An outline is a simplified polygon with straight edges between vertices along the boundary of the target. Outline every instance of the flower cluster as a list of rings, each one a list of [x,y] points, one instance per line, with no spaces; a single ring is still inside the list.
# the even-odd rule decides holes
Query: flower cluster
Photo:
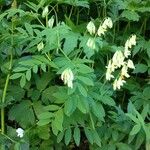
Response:
[[[62,79],[65,85],[66,83],[68,87],[73,88],[73,84],[74,76],[72,71],[70,71],[72,70],[68,68],[64,70],[61,75],[61,81]]]
[[[125,82],[126,84],[125,77],[128,78],[131,76],[128,74],[128,70],[129,68],[131,69],[135,69],[135,67],[132,60],[126,58],[131,55],[131,53],[130,49],[131,49],[133,45],[136,45],[136,35],[133,35],[126,41],[125,46],[123,53],[122,51],[116,51],[111,60],[109,60],[108,66],[105,67],[107,68],[106,75],[106,80],[112,80],[110,79],[115,78],[113,74],[112,74],[116,69],[121,68],[121,70],[118,78],[116,78],[113,84],[113,88],[114,90],[119,89],[122,87]]]
[[[112,28],[113,24],[111,18],[109,18],[109,17],[105,19],[103,23],[99,26],[98,30],[96,32],[96,28],[93,22],[91,21],[89,22],[86,28],[87,28],[87,30],[90,34],[91,35],[98,35],[99,36],[104,35],[108,28]],[[94,49],[96,48],[95,43],[95,42],[94,38],[89,38],[87,42],[88,43],[86,43],[89,48]]]

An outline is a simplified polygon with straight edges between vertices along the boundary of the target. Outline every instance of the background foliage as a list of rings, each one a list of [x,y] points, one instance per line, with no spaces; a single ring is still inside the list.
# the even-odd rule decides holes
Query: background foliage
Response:
[[[107,150],[141,150],[145,149],[150,150],[150,65],[150,4],[150,0],[57,0],[33,0],[23,1],[19,0],[15,1],[5,0],[0,0],[0,7],[0,76],[1,120],[5,117],[5,122],[1,121],[1,130],[3,130],[5,123],[5,132],[1,131],[0,142],[3,149],[10,149],[21,150],[76,149]],[[136,67],[134,71],[130,72],[131,76],[121,90],[115,91],[112,88],[112,83],[105,80],[106,66],[115,51],[121,49],[127,39],[132,34],[137,34],[137,43],[132,52],[132,59]],[[86,30],[86,26],[91,18],[97,27],[98,27],[105,17],[111,17],[113,21],[113,27],[103,37],[95,37],[96,46],[95,50],[88,48],[86,43],[90,36]],[[67,68],[71,68],[75,76],[74,87],[71,89],[64,85],[60,78],[60,74]],[[16,130],[19,126],[25,130],[25,134],[23,138],[17,137]],[[48,6],[49,12],[46,18],[42,18],[42,13],[45,6]],[[48,27],[48,21],[53,15],[55,22],[52,28]],[[37,45],[43,41],[44,47],[39,51]]]

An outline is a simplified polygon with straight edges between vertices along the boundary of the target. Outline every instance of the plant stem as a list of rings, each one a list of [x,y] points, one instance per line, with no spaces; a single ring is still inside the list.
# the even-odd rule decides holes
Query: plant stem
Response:
[[[14,27],[13,20],[15,18],[12,18],[12,23],[11,34],[12,32],[11,42],[12,48],[10,50],[10,58],[9,69],[8,67],[9,73],[7,75],[5,83],[3,92],[2,97],[2,102],[1,100],[2,104],[3,105],[5,104],[6,94],[8,86],[8,85],[10,78],[10,72],[12,68],[13,56],[13,52],[12,54],[14,40],[13,37],[13,31]],[[5,110],[4,106],[1,108],[1,134],[3,134],[4,136],[5,132]],[[2,144],[1,146],[1,150],[5,150],[5,145]]]

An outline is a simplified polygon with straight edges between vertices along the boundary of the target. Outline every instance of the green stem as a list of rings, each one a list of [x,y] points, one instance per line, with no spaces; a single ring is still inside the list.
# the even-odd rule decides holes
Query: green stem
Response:
[[[150,142],[148,140],[146,143],[146,150],[150,150]]]
[[[69,19],[70,19],[73,11],[73,7],[72,5],[71,10],[69,15]]]
[[[9,73],[7,74],[6,81],[5,83],[3,92],[2,97],[2,101],[1,101],[3,105],[4,105],[6,97],[6,96],[8,85],[10,78],[10,72],[12,68],[13,56],[12,49],[11,47],[10,53],[11,51],[10,58],[9,69]],[[5,109],[3,106],[1,109],[1,134],[5,135]],[[11,34],[12,32],[11,44],[13,48],[14,39],[13,41],[13,31],[14,27],[13,22],[13,17],[12,20],[12,27]],[[5,150],[5,147],[2,143],[1,148],[1,150]]]

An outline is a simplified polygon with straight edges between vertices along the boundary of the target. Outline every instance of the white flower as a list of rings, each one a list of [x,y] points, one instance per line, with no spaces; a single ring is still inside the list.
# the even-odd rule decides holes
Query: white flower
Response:
[[[38,51],[41,51],[44,47],[44,46],[43,42],[40,42],[37,46]]]
[[[68,68],[64,70],[61,75],[61,81],[62,79],[65,85],[66,83],[68,87],[73,88],[73,84],[74,76],[71,70],[71,69]]]
[[[113,78],[115,77],[110,73],[113,73],[108,70],[106,73],[106,80],[110,80],[109,81]]]
[[[126,64],[124,64],[121,70],[121,76],[124,76],[128,78],[131,76],[128,74],[128,68]]]
[[[126,41],[125,46],[126,48],[130,48],[134,45],[136,45],[136,35],[133,35]]]
[[[52,28],[54,23],[54,16],[52,16],[48,21],[48,27]]]
[[[129,58],[127,57],[131,55],[131,52],[128,47],[129,46],[125,46],[124,52],[124,56],[127,58]]]
[[[113,84],[113,88],[114,90],[122,88],[120,87],[123,86],[124,83],[126,83],[125,79],[124,81],[120,76],[118,80],[116,78]]]
[[[19,128],[15,131],[17,132],[17,136],[21,138],[24,136],[24,130],[21,128]]]
[[[132,35],[130,39],[130,44],[132,45],[136,45],[136,35]]]
[[[124,59],[125,59],[122,52],[120,51],[116,51],[114,55],[113,54],[112,62],[115,67],[116,68],[120,68],[124,63]]]
[[[95,41],[93,38],[89,38],[86,44],[89,48],[94,49],[96,48]]]
[[[95,34],[96,27],[95,26],[93,22],[91,21],[90,21],[87,26],[88,27],[86,27],[88,31],[91,35],[94,34]]]
[[[107,68],[106,75],[106,80],[112,80],[110,79],[115,77],[114,76],[113,77],[112,72],[114,72],[115,68],[114,69],[114,65],[113,65],[111,60],[109,60],[108,66],[105,67]]]
[[[107,30],[100,25],[98,29],[97,33],[99,36],[104,35]]]
[[[135,69],[135,67],[132,60],[129,59],[127,63],[127,66],[132,69]]]
[[[45,18],[47,16],[49,11],[48,6],[46,6],[43,11],[42,13],[42,17]]]
[[[109,17],[105,19],[102,25],[102,27],[105,29],[114,27],[113,26],[113,24],[111,18],[110,19]]]

